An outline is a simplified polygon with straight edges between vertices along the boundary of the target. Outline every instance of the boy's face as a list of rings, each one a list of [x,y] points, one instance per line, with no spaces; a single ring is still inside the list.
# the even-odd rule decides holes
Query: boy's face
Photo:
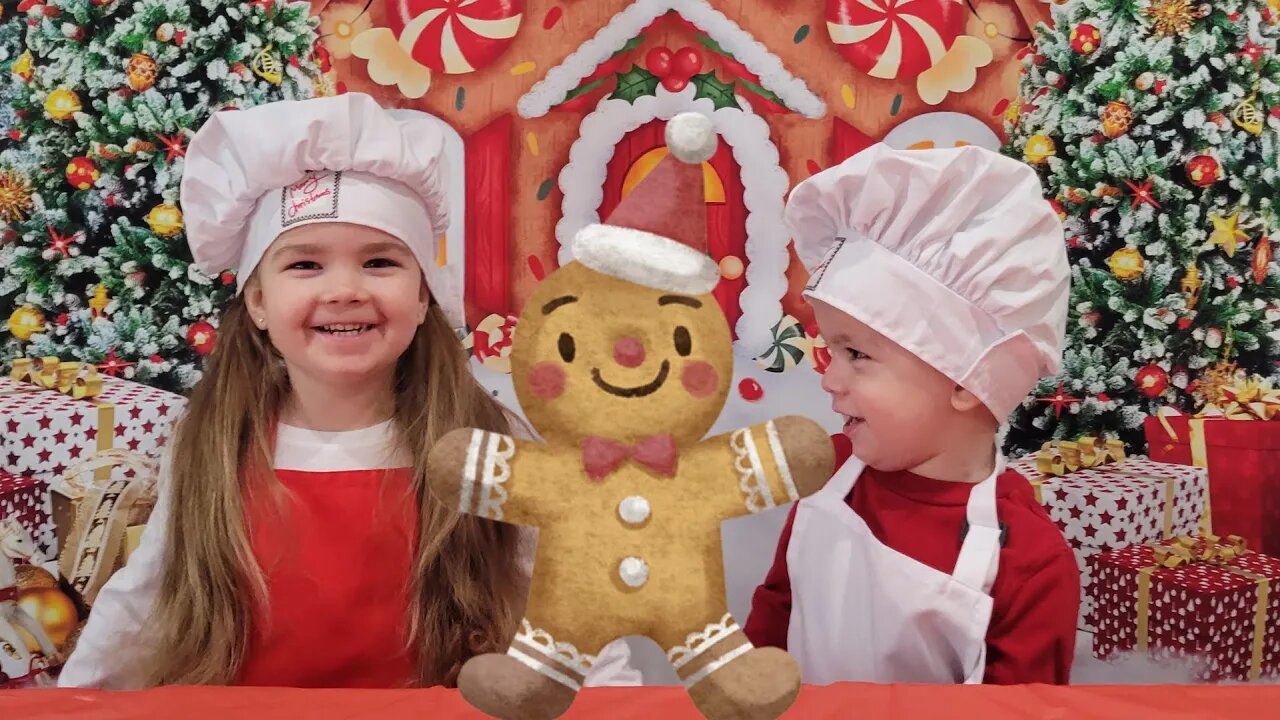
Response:
[[[958,388],[954,382],[914,355],[857,320],[825,303],[810,299],[818,326],[831,351],[832,359],[822,381],[822,388],[831,395],[833,409],[845,419],[843,432],[850,439],[853,454],[871,467],[883,471],[916,470],[941,454],[946,446],[945,422],[957,411],[952,402]]]
[[[424,317],[429,297],[421,269],[410,249],[395,237],[367,227],[341,223],[320,223],[300,227],[281,234],[267,251],[245,291],[245,301],[255,323],[266,329],[296,385],[305,378],[309,383],[337,387],[389,378]]]

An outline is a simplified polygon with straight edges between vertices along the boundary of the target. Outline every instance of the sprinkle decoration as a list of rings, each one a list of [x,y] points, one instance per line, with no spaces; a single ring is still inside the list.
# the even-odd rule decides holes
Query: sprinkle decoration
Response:
[[[529,61],[524,61],[513,66],[510,70],[510,74],[513,76],[520,76],[531,72],[536,69],[536,63]]]
[[[548,10],[544,17],[542,26],[544,30],[550,30],[560,21],[563,15],[563,9],[559,6],[554,6]]]
[[[841,88],[841,98],[846,107],[850,109],[854,109],[856,105],[856,99],[854,91],[850,85],[844,84]]]
[[[458,87],[455,94],[455,100],[454,104],[456,110],[461,111],[465,108],[465,87]]]
[[[541,183],[537,192],[537,200],[541,201],[546,199],[554,186],[554,182],[553,179],[548,178]]]
[[[810,33],[810,28],[807,24],[799,27],[793,37],[793,42],[798,44],[804,41]]]
[[[536,158],[539,154],[539,148],[536,135],[532,132],[528,132],[526,135],[526,143],[531,154]]]

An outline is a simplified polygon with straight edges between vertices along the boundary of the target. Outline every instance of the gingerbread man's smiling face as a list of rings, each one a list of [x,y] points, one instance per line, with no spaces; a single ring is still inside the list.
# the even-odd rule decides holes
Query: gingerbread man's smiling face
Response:
[[[545,440],[577,443],[591,433],[626,443],[661,433],[671,433],[679,446],[700,441],[718,417],[729,392],[733,368],[732,341],[724,315],[711,294],[693,295],[668,292],[627,282],[571,262],[543,279],[525,306],[512,345],[511,364],[516,393],[527,418]]]

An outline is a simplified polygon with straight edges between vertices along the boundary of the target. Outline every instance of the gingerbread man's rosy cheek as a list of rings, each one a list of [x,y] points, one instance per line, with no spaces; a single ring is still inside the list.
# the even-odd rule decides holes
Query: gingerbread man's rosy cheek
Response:
[[[685,364],[681,374],[681,381],[685,389],[692,397],[700,399],[712,395],[719,386],[719,375],[716,369],[709,363],[702,361],[692,361]]]
[[[530,371],[528,377],[530,390],[539,400],[551,400],[557,398],[564,392],[566,377],[564,370],[557,364],[553,362],[543,362],[535,365]]]

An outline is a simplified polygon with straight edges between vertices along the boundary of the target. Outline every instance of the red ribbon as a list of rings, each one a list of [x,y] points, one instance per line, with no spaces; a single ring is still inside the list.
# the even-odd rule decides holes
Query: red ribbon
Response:
[[[597,436],[589,436],[582,441],[583,468],[592,481],[599,482],[618,468],[628,458],[649,468],[661,476],[669,478],[674,477],[677,467],[678,455],[673,436],[669,434],[661,434],[646,438],[630,446]]]

